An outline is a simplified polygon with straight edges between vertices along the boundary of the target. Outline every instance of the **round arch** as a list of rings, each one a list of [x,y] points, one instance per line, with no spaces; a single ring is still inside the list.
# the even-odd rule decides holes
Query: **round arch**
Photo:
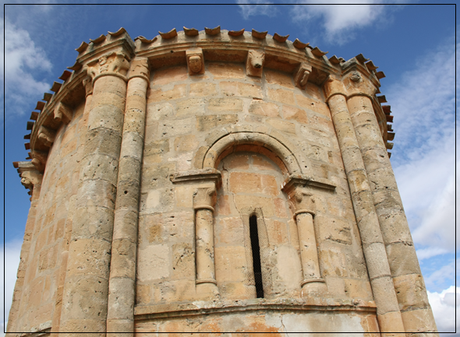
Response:
[[[238,131],[224,134],[212,144],[204,154],[200,161],[202,169],[212,168],[216,168],[221,160],[228,155],[232,153],[241,151],[256,152],[263,154],[275,162],[285,174],[305,174],[310,167],[305,160],[300,160],[293,150],[292,152],[293,147],[285,141],[281,141],[273,135],[269,135],[265,133],[250,131]]]

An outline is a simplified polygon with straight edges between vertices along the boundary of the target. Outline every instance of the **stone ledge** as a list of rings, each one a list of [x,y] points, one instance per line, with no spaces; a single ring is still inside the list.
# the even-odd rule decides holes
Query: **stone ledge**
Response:
[[[149,320],[153,319],[182,317],[226,313],[239,313],[251,311],[269,310],[276,311],[329,312],[334,311],[347,311],[376,313],[376,306],[374,301],[353,300],[353,299],[338,301],[332,299],[312,298],[304,300],[284,299],[269,300],[256,298],[258,299],[238,300],[226,300],[198,301],[183,303],[148,305],[142,305],[134,308],[135,321]]]

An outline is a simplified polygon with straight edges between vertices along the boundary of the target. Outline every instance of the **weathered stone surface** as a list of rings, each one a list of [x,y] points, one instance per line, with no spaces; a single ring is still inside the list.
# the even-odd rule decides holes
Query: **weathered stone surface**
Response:
[[[239,334],[305,332],[351,332],[369,336],[393,336],[394,331],[433,334],[436,329],[401,201],[387,153],[387,119],[375,94],[380,85],[370,63],[363,65],[360,55],[340,65],[323,57],[324,53],[297,40],[293,44],[277,34],[272,38],[264,32],[225,31],[217,27],[200,32],[184,27],[184,33],[173,30],[149,41],[141,36],[133,42],[123,29],[80,46],[78,61],[48,104],[39,104],[28,146],[33,163],[15,162],[23,183],[32,196],[8,331],[51,331],[53,336],[68,331],[104,336],[110,332],[141,336],[153,333],[208,333],[219,336],[231,330]],[[292,179],[303,179],[304,183],[291,184]]]

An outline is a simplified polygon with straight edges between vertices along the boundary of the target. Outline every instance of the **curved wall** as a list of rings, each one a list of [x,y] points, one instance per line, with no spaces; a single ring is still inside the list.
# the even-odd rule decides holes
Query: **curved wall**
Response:
[[[31,162],[15,162],[24,185],[31,190],[31,204],[9,323],[8,331],[55,333],[60,332],[130,332],[139,336],[149,332],[304,331],[407,332],[436,330],[413,246],[407,245],[411,240],[386,151],[394,135],[386,125],[390,111],[376,95],[382,74],[360,54],[347,62],[334,56],[328,59],[322,51],[297,41],[293,42],[255,32],[215,30],[201,32],[184,29],[184,33],[173,30],[151,40],[140,37],[133,41],[123,29],[79,46],[77,63],[61,76],[64,82],[53,85],[54,95],[46,94],[33,114],[29,148]],[[260,263],[255,256],[254,235],[258,237]],[[256,280],[257,265],[262,270],[259,284]]]

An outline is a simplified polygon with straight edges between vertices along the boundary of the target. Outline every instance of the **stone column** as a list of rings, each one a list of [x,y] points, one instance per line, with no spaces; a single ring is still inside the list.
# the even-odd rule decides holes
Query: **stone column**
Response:
[[[149,73],[147,59],[132,60],[127,89],[126,106],[118,174],[117,196],[116,200],[109,285],[107,324],[107,332],[121,332],[125,336],[134,336],[134,315],[135,293],[136,265],[138,223],[139,203],[142,158],[143,152],[145,127],[146,97],[149,81]]]
[[[346,91],[341,81],[329,78],[324,87],[325,92],[335,128],[344,164],[362,244],[370,281],[377,308],[377,316],[382,336],[401,336],[401,334],[391,333],[405,331],[393,283],[383,240],[365,167],[362,158],[358,142],[348,109],[346,99]]]
[[[197,188],[194,194],[194,200],[196,235],[196,286],[198,297],[213,298],[218,294],[217,284],[215,276],[214,253],[214,207],[216,200],[216,188],[214,184]]]
[[[371,98],[376,94],[368,80],[356,70],[352,75],[346,78],[346,84],[349,89],[349,98],[347,103],[368,177],[379,222],[385,245],[391,272],[405,328],[409,332],[419,332],[420,326],[419,322],[423,320],[427,332],[437,330],[433,315],[429,304],[423,279],[416,254],[410,231],[391,165],[374,110]]]
[[[107,314],[109,269],[111,253],[115,201],[117,188],[118,165],[121,143],[126,91],[126,74],[129,64],[124,54],[120,52],[112,52],[87,65],[87,72],[93,79],[93,89],[92,100],[88,117],[86,138],[81,165],[76,205],[76,213],[73,222],[63,297],[60,332],[81,332],[93,332],[95,336],[105,336]]]
[[[294,216],[296,221],[299,241],[301,262],[303,274],[303,280],[301,284],[302,292],[301,290],[302,296],[306,296],[311,293],[323,293],[327,291],[326,285],[324,280],[321,276],[314,223],[315,208],[313,196],[306,188],[300,186],[296,186],[293,199],[295,210]]]
[[[42,181],[43,175],[37,171],[34,165],[30,162],[14,162],[13,165],[19,172],[23,186],[29,190],[31,204],[25,228],[24,238],[20,255],[20,262],[17,273],[17,278],[13,294],[12,304],[10,309],[7,329],[6,332],[14,331],[18,331],[17,324],[17,317],[20,307],[25,275],[29,256],[32,236],[34,228]]]

